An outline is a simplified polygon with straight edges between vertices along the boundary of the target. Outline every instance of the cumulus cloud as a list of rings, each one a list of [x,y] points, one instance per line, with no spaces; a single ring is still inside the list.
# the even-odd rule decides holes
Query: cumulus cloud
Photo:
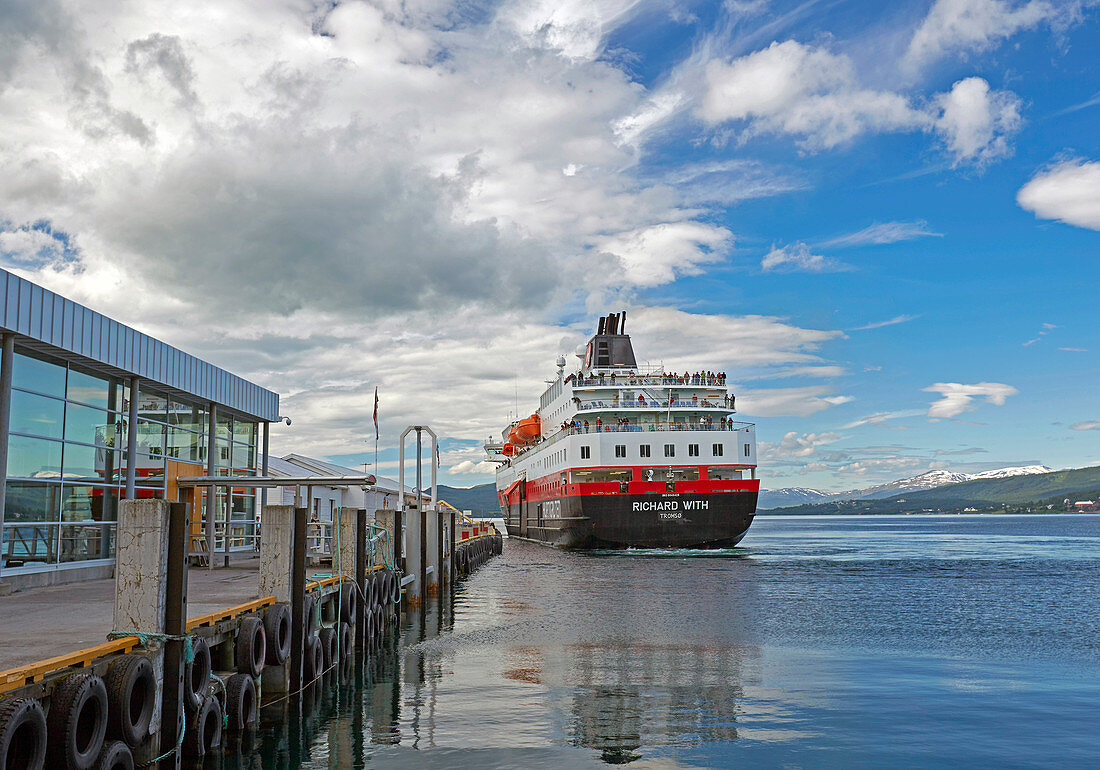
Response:
[[[1080,160],[1066,160],[1039,172],[1018,191],[1017,198],[1018,204],[1041,219],[1050,219],[1089,229],[1100,230],[1100,162]]]
[[[844,264],[826,257],[812,253],[805,243],[799,242],[781,247],[773,246],[770,252],[765,255],[761,262],[762,271],[769,271],[792,272],[796,271],[815,272],[833,272],[843,270],[848,267]]]
[[[827,386],[807,386],[803,387],[763,389],[742,388],[737,390],[737,405],[738,411],[748,416],[773,417],[783,416],[806,417],[831,407],[851,402],[854,398],[844,395],[835,395]]]
[[[941,137],[956,166],[967,162],[980,166],[1009,153],[1008,138],[1019,126],[1019,100],[1012,92],[992,90],[983,78],[972,77],[956,82],[950,92],[932,97],[926,104],[916,104],[904,93],[866,89],[859,82],[852,62],[847,56],[788,39],[731,61],[713,60],[706,66],[704,92],[695,111],[704,122],[713,126],[734,122],[745,124],[742,139],[761,133],[797,136],[803,149],[815,151],[832,148],[863,134],[907,131],[934,132]],[[877,233],[864,233],[865,239]]]
[[[806,458],[814,455],[820,447],[833,443],[841,438],[839,434],[832,432],[799,434],[798,432],[792,431],[785,434],[778,443],[761,442],[760,451],[762,459],[770,459]]]
[[[789,39],[730,62],[714,60],[706,68],[706,89],[697,112],[706,123],[716,124],[732,121],[749,121],[751,132],[783,133],[802,137],[803,146],[809,149],[828,149],[864,133],[909,129],[923,125],[925,119],[904,97],[896,93],[863,89],[858,86],[851,61],[847,57]]]
[[[1080,431],[1093,430],[1100,430],[1100,421],[1081,421],[1070,426],[1072,430]]]
[[[686,221],[653,225],[603,240],[600,245],[601,249],[617,258],[628,281],[636,286],[653,286],[671,282],[680,276],[700,274],[702,266],[723,260],[732,244],[733,236],[727,229],[709,224]]]
[[[937,101],[942,111],[935,125],[956,165],[967,163],[984,165],[1011,152],[1008,137],[1017,131],[1020,124],[1020,101],[1013,93],[1005,91],[993,91],[983,78],[970,77],[955,83],[950,92],[939,96]]]
[[[490,474],[495,472],[497,465],[488,461],[483,461],[475,462],[468,460],[464,460],[448,468],[447,473],[453,475],[478,474]]]
[[[1018,4],[1002,0],[936,0],[928,14],[914,33],[905,56],[905,64],[914,69],[947,55],[985,50],[1023,29],[1033,27],[1055,14],[1055,7],[1049,3],[1035,0]]]
[[[975,384],[947,383],[936,383],[922,390],[939,394],[943,397],[930,405],[927,415],[932,418],[953,418],[965,412],[974,411],[978,406],[974,399],[983,398],[989,403],[1002,406],[1008,397],[1018,393],[1017,389],[1009,385],[999,383],[984,382]]]
[[[943,237],[942,233],[935,232],[929,229],[927,222],[921,221],[900,221],[880,223],[875,223],[861,230],[831,239],[821,245],[828,247],[845,247],[869,245],[883,245],[925,237]]]

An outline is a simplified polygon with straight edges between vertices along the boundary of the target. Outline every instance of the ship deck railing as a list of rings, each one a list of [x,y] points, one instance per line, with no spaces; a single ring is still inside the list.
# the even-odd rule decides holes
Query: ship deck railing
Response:
[[[595,400],[591,401],[582,401],[577,407],[580,411],[603,410],[634,409],[661,410],[670,408],[707,409],[717,409],[732,412],[735,408],[719,403],[715,403],[708,400],[675,400],[671,402],[655,400],[637,401],[608,401]]]
[[[679,387],[725,387],[728,380],[724,377],[691,376],[687,378],[670,374],[660,374],[654,375],[636,374],[632,375],[617,375],[613,378],[609,376],[590,376],[584,377],[573,375],[573,388],[596,386],[633,387],[644,386]]]

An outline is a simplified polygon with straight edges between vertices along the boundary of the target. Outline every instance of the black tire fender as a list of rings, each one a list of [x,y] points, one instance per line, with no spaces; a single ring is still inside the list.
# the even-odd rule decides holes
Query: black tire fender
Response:
[[[229,732],[236,734],[250,729],[256,725],[258,712],[258,698],[254,678],[242,672],[231,676],[226,683],[226,725]]]
[[[335,630],[330,627],[325,627],[319,630],[318,638],[321,644],[323,655],[323,665],[324,669],[328,669],[333,665],[337,658],[337,644],[338,642]]]
[[[399,573],[395,572],[390,572],[391,582],[391,589],[392,593],[390,600],[392,603],[397,604],[401,601],[401,596],[402,588]]]
[[[303,685],[308,685],[321,676],[324,670],[324,652],[319,638],[315,636],[309,638],[307,643],[304,648],[304,658],[303,662],[304,678]]]
[[[46,716],[39,701],[29,698],[0,698],[0,768],[27,768],[37,770],[44,766],[47,744],[47,731]]]
[[[47,758],[51,767],[63,767],[72,770],[90,770],[100,753],[107,732],[108,709],[107,691],[102,678],[91,674],[73,674],[62,679],[52,692],[47,720],[47,734],[49,738],[47,749]]]
[[[369,643],[374,637],[377,632],[375,625],[375,615],[372,611],[368,611],[365,616],[364,621],[364,642]]]
[[[316,596],[312,593],[307,593],[305,597],[303,609],[303,633],[307,639],[313,636],[317,627],[317,620],[318,604]]]
[[[191,757],[204,757],[210,750],[220,747],[222,736],[222,713],[221,706],[217,699],[212,696],[206,696],[201,705],[189,719],[183,743],[184,752]]]
[[[107,734],[110,738],[122,740],[133,749],[148,737],[151,720],[157,696],[156,682],[151,662],[144,656],[131,654],[123,656],[113,663],[104,679],[109,703]],[[207,664],[209,668],[209,650],[207,646]]]
[[[135,765],[132,753],[129,747],[122,741],[114,740],[105,742],[96,760],[92,770],[135,770]]]
[[[339,655],[342,660],[346,660],[351,657],[353,650],[353,641],[352,628],[349,623],[345,622],[339,625],[337,633],[340,644],[339,649]]]
[[[348,623],[354,623],[357,617],[358,603],[358,596],[357,587],[354,583],[346,582],[341,587],[340,595],[341,621]]]
[[[266,647],[265,656],[266,663],[272,665],[282,665],[289,656],[291,643],[291,616],[289,607],[285,604],[280,603],[269,606],[265,611],[264,622]]]
[[[376,639],[381,640],[385,634],[385,616],[382,608],[379,604],[375,609],[374,615],[375,619]]]
[[[201,707],[209,683],[212,670],[212,663],[210,647],[206,639],[200,636],[194,636],[191,641],[193,660],[185,664],[183,696],[187,714],[192,714]]]
[[[263,671],[266,655],[266,633],[262,620],[256,616],[247,616],[240,622],[235,643],[235,659],[238,672],[253,677],[258,677]]]

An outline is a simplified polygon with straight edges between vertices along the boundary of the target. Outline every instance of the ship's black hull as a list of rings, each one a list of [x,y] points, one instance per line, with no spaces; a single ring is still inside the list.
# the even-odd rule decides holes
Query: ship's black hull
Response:
[[[720,493],[586,495],[539,502],[528,501],[508,505],[503,512],[509,535],[570,549],[673,548],[726,548],[734,546],[744,537],[755,515],[757,492],[724,492]]]

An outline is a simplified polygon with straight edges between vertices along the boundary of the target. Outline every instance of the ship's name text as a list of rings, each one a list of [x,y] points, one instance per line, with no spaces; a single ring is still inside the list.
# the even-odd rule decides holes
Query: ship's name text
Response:
[[[658,501],[638,501],[632,503],[632,511],[673,511],[680,510],[681,506],[681,501],[677,500],[662,500]],[[709,509],[709,501],[705,500],[684,500],[682,503],[682,508],[687,511],[698,510],[705,510]]]

